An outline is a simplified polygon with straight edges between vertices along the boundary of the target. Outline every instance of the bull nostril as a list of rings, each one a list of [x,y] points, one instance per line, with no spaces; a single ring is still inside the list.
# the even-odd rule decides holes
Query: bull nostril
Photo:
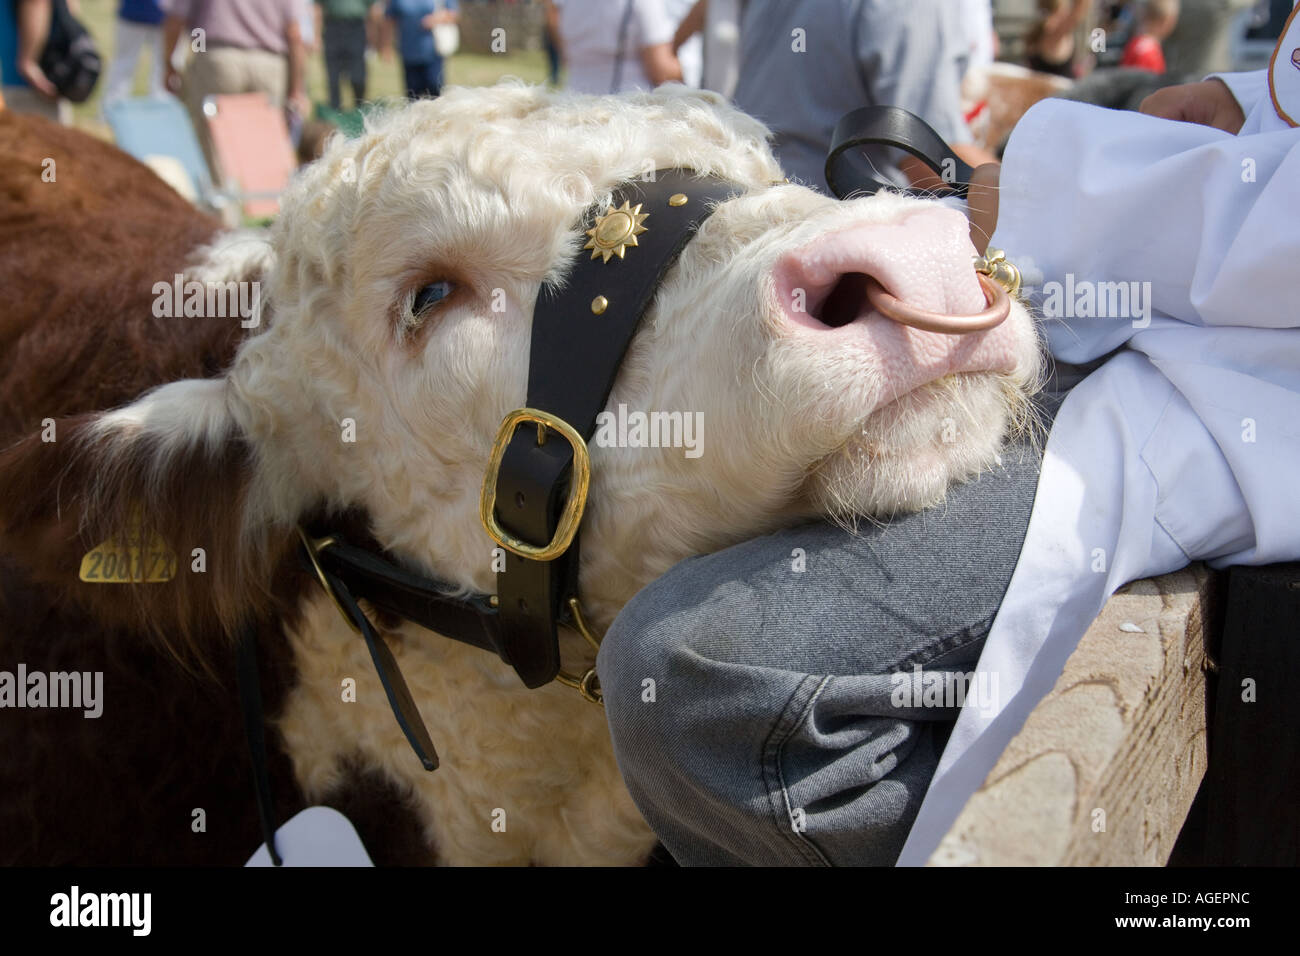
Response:
[[[518,492],[515,496],[516,507],[522,510],[525,506],[525,497],[522,492]]]
[[[817,311],[816,318],[827,327],[840,328],[853,322],[867,311],[867,285],[870,279],[866,273],[855,272],[842,274]]]

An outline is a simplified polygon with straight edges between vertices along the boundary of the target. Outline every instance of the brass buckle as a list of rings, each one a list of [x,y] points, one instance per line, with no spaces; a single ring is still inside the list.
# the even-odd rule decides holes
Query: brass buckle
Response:
[[[537,409],[523,408],[510,412],[504,419],[494,442],[481,489],[480,520],[488,535],[500,546],[521,557],[542,561],[550,561],[562,555],[570,546],[577,532],[584,511],[590,484],[590,459],[586,443],[573,427],[558,417]],[[538,445],[544,445],[548,429],[561,435],[573,448],[573,473],[568,497],[552,540],[545,546],[535,546],[512,535],[499,524],[495,514],[498,471],[506,449],[518,426],[527,422],[536,424]]]

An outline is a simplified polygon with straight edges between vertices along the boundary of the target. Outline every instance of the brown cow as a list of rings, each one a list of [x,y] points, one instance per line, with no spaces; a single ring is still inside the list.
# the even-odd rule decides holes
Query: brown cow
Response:
[[[123,595],[81,585],[65,564],[52,579],[41,580],[23,556],[0,552],[0,671],[102,671],[114,702],[92,721],[76,710],[0,710],[0,864],[155,863],[242,863],[262,839],[255,810],[250,762],[238,708],[233,654],[227,649],[182,664],[164,645],[141,640],[139,626],[104,627],[102,621],[120,619]],[[214,238],[221,224],[195,210],[142,164],[98,139],[34,116],[0,111],[0,273],[7,278],[0,316],[0,449],[40,428],[43,418],[77,422],[80,416],[125,404],[150,388],[180,378],[217,376],[228,366],[245,329],[227,319],[160,321],[152,315],[153,282],[182,271],[195,249]],[[339,808],[352,819],[376,862],[420,862],[428,859],[417,824],[392,786],[357,767],[342,787],[319,802]],[[263,701],[269,714],[276,712],[293,673],[286,648],[270,639],[262,641]],[[280,820],[307,806],[276,738],[271,736],[271,767]],[[223,637],[215,627],[197,640],[222,649]],[[206,832],[193,831],[195,808],[205,809]],[[39,485],[56,477],[40,471],[22,477]]]

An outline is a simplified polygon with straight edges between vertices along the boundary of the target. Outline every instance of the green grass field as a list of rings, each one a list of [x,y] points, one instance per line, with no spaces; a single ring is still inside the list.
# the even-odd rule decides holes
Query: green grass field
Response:
[[[542,83],[546,75],[545,55],[540,50],[498,55],[457,54],[446,64],[446,82],[458,85],[489,85],[506,76],[515,76],[529,82]],[[112,56],[118,0],[81,0],[81,19],[95,38],[104,61],[105,75]],[[395,56],[392,61],[372,61],[369,73],[369,94],[372,100],[403,96],[403,88],[400,62]],[[74,107],[75,125],[108,139],[110,133],[98,114],[103,85],[103,77],[91,99]],[[319,48],[308,59],[308,92],[314,102],[324,102],[327,98],[323,58]],[[140,57],[135,80],[135,90],[139,95],[146,92],[151,59],[148,55]],[[345,106],[349,101],[350,93],[344,93]]]

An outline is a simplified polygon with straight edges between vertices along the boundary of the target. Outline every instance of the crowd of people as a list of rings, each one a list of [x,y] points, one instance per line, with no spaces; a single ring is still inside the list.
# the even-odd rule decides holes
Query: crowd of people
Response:
[[[865,0],[653,0],[599,3],[588,0],[546,0],[548,32],[557,63],[563,59],[570,88],[595,93],[643,89],[676,79],[718,91],[774,129],[777,154],[792,178],[824,188],[822,165],[836,119],[853,109],[870,103],[899,106],[922,117],[972,166],[992,158],[987,150],[975,144],[968,125],[972,104],[962,95],[967,75],[991,64],[1001,53],[993,0],[955,0],[900,3]],[[1036,18],[1025,25],[1015,56],[1030,69],[1076,80],[1096,71],[1135,70],[1176,80],[1230,69],[1229,36],[1237,17],[1258,0],[1038,0]],[[893,171],[913,183],[928,184],[928,172],[904,157]]]
[[[540,0],[551,82],[582,92],[601,93],[643,89],[674,81],[716,90],[773,127],[779,157],[793,178],[824,188],[821,165],[836,118],[857,107],[880,102],[902,107],[924,118],[968,163],[977,164],[991,157],[972,142],[961,85],[966,74],[999,56],[992,0],[674,0]],[[322,56],[330,108],[354,109],[368,101],[367,59],[399,57],[407,97],[438,96],[444,80],[444,58],[457,50],[458,0],[119,0],[112,53],[102,79],[104,104],[130,96],[140,56],[152,56],[147,90],[152,97],[174,94],[184,101],[202,140],[204,98],[221,93],[261,92],[286,109],[291,128],[311,111],[305,76],[308,57]],[[1096,70],[1116,68],[1185,75],[1229,69],[1227,35],[1236,15],[1259,0],[1037,0],[1037,19],[1027,23],[1016,54],[1030,69],[1076,79]],[[0,66],[8,108],[61,116],[59,92],[42,70],[41,50],[62,9],[76,15],[78,0],[0,0]],[[925,173],[900,161],[893,172],[918,183]]]
[[[214,93],[259,91],[290,107],[306,107],[305,68],[307,56],[323,56],[330,107],[341,109],[345,87],[351,92],[353,108],[367,100],[367,59],[372,50],[389,61],[399,52],[408,97],[437,96],[443,82],[442,59],[448,49],[439,32],[458,21],[457,0],[118,0],[112,55],[104,74],[103,104],[130,97],[139,60],[147,54],[151,59],[147,91],[152,97],[176,93],[192,103]],[[55,116],[59,93],[43,70],[41,52],[57,28],[60,15],[79,15],[79,0],[0,0],[0,54],[5,90],[11,109],[31,108]]]

